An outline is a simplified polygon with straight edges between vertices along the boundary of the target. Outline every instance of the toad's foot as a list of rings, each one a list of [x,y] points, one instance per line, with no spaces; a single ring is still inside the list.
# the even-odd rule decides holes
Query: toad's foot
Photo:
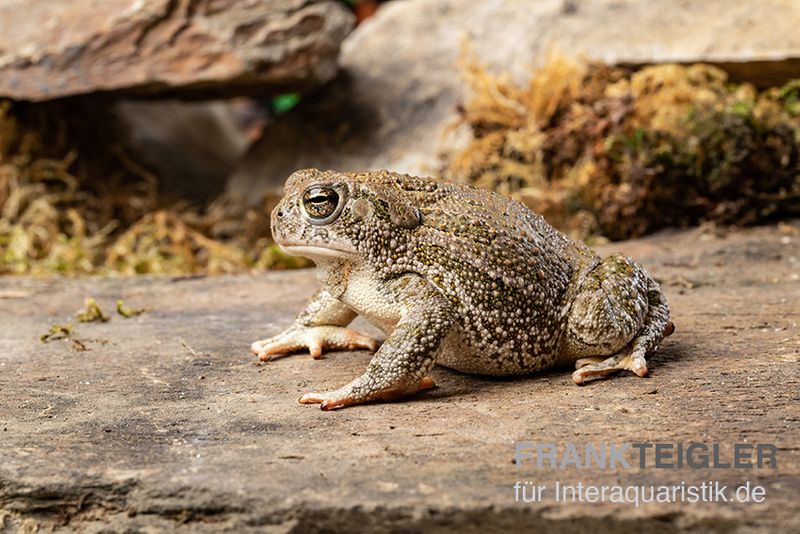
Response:
[[[624,349],[613,355],[605,359],[599,357],[585,358],[580,359],[575,362],[576,370],[572,375],[573,380],[576,384],[581,385],[592,380],[603,378],[612,373],[622,370],[628,370],[633,372],[640,377],[645,377],[648,373],[647,366],[643,351],[634,351],[630,345]]]
[[[321,404],[321,409],[326,410],[331,410],[377,400],[384,401],[391,401],[426,390],[434,388],[435,384],[431,377],[423,377],[416,386],[416,388],[406,389],[402,389],[398,387],[390,387],[373,393],[368,397],[357,398],[353,394],[352,387],[349,385],[334,391],[326,393],[309,393],[305,394],[298,399],[301,404],[313,404],[317,403]]]
[[[322,358],[323,351],[338,350],[367,349],[374,352],[380,347],[380,342],[348,328],[337,326],[313,326],[309,327],[295,326],[276,336],[255,342],[251,346],[251,351],[263,361],[267,361],[274,355],[290,353],[308,349],[312,357],[316,359]]]

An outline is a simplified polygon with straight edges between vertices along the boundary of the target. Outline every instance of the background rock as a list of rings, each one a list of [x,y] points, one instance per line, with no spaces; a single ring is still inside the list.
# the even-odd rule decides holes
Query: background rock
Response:
[[[206,102],[186,102],[174,100],[155,101],[127,100],[117,104],[116,110],[127,134],[125,144],[133,153],[136,160],[151,169],[159,179],[162,192],[196,201],[205,201],[220,193],[229,174],[250,143],[245,126],[240,119],[243,111],[239,103],[225,100]]]
[[[174,93],[204,97],[256,93],[260,95],[314,87],[333,78],[336,72],[336,58],[340,43],[353,26],[353,16],[344,6],[332,0],[54,0],[35,2],[24,0],[2,0],[0,6],[0,95],[23,100],[44,100],[79,94],[106,91],[143,94]]]
[[[446,127],[456,119],[456,107],[463,95],[463,83],[456,67],[464,38],[468,38],[479,59],[496,72],[506,71],[520,81],[526,80],[534,66],[553,45],[565,53],[614,63],[637,64],[660,62],[714,62],[738,76],[764,84],[780,83],[793,76],[800,76],[800,35],[795,28],[800,17],[800,4],[789,0],[772,0],[756,3],[744,3],[728,0],[700,2],[665,0],[545,0],[541,1],[511,0],[421,0],[389,3],[358,28],[343,43],[340,64],[345,71],[339,79],[267,129],[262,139],[256,143],[231,177],[229,192],[235,196],[258,198],[254,193],[277,188],[294,169],[312,167],[352,170],[386,168],[425,175],[437,170],[439,151],[452,149],[464,139],[460,131],[443,137]]]

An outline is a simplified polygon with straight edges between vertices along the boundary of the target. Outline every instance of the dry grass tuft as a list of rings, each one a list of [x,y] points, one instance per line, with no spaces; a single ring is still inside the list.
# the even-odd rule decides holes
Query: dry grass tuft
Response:
[[[158,178],[134,161],[117,141],[121,135],[114,116],[103,105],[77,100],[72,102],[33,105],[0,101],[0,274],[190,274],[218,274],[253,269],[289,268],[307,265],[304,260],[286,257],[270,243],[268,211],[275,199],[266,200],[263,209],[249,209],[221,199],[202,209],[163,200],[158,194]]]
[[[441,174],[447,179],[467,182],[516,197],[577,238],[604,237],[619,239],[637,236],[668,226],[689,226],[708,220],[729,224],[749,224],[800,214],[800,81],[759,93],[748,84],[729,84],[725,72],[708,65],[656,65],[633,71],[595,63],[581,65],[554,52],[524,87],[517,86],[506,76],[491,76],[468,51],[462,59],[462,72],[472,95],[463,105],[460,123],[468,125],[474,139],[464,150],[448,157]]]

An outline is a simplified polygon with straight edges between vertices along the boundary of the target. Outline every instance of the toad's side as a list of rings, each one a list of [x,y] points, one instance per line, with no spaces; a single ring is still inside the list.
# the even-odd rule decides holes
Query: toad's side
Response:
[[[346,327],[358,315],[362,315],[388,335],[363,375],[336,391],[303,395],[301,403],[321,403],[323,409],[397,398],[434,386],[428,374],[436,362],[464,372],[501,376],[529,373],[559,364],[576,364],[574,379],[578,384],[626,368],[643,377],[647,372],[645,354],[656,349],[661,339],[672,331],[666,300],[655,282],[631,259],[618,254],[602,259],[584,245],[571,241],[522,204],[485,190],[388,172],[346,173],[311,170],[298,171],[287,180],[284,198],[272,214],[273,237],[287,253],[310,257],[317,265],[322,288],[285,333],[252,344],[252,349],[262,360],[307,348],[315,358],[327,350],[361,348],[377,350],[378,342]]]

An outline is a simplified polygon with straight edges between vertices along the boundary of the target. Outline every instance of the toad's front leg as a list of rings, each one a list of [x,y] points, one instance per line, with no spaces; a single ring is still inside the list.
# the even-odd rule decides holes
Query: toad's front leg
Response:
[[[314,296],[289,329],[273,337],[254,342],[251,346],[251,351],[263,361],[267,361],[275,355],[289,353],[307,349],[315,359],[320,358],[325,350],[339,350],[364,348],[374,351],[380,346],[378,341],[346,327],[358,314],[334,297],[327,290],[321,290]]]
[[[308,393],[299,398],[300,403],[320,403],[323,411],[378,400],[394,400],[434,386],[432,379],[427,375],[434,365],[443,342],[454,324],[454,314],[449,302],[423,281],[413,284],[420,290],[413,293],[414,301],[371,361],[365,373],[340,389],[325,393]]]

